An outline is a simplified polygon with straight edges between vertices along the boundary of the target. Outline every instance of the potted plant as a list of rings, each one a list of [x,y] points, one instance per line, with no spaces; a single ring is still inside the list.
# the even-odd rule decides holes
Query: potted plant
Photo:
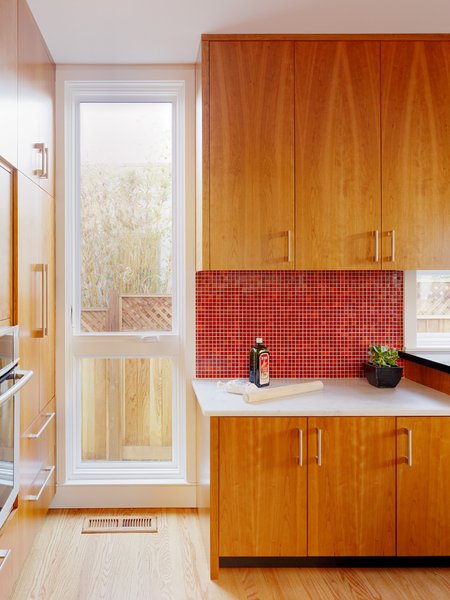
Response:
[[[364,363],[364,373],[369,383],[376,387],[396,387],[402,376],[403,368],[397,365],[398,353],[397,349],[381,345],[372,345],[369,349],[370,362]]]

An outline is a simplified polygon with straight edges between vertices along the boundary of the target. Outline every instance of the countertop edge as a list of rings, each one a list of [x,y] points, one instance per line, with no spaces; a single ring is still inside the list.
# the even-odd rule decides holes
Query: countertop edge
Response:
[[[430,368],[449,374],[450,374],[450,365],[448,365],[430,360],[407,351],[399,351],[399,356],[403,359]]]

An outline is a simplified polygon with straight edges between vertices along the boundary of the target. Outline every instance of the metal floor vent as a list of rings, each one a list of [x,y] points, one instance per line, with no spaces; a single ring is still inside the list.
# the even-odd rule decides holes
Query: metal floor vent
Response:
[[[143,532],[157,532],[157,517],[151,515],[134,517],[126,516],[89,517],[84,520],[83,524],[82,533],[98,533]]]

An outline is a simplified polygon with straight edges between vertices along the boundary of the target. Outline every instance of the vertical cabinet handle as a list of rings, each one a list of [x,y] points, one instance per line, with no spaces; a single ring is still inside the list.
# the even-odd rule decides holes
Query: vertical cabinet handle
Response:
[[[374,262],[379,262],[379,231],[378,229],[374,231],[375,249]]]
[[[317,452],[316,461],[318,466],[322,466],[322,431],[320,428],[316,428],[317,434]]]
[[[3,550],[5,549],[0,549],[0,559],[2,559],[1,561],[0,568],[0,572],[4,567],[11,553],[11,549]]]
[[[46,147],[44,143],[34,143],[34,149],[38,150],[41,159],[41,163],[40,168],[34,170],[34,175],[42,179],[48,179],[49,163],[49,152],[48,147]]]
[[[298,454],[298,464],[301,468],[303,465],[303,431],[301,428],[297,428],[298,436],[299,451]]]
[[[390,237],[391,241],[391,253],[389,258],[388,259],[389,262],[395,262],[396,256],[395,235],[395,230],[391,230],[387,232],[387,236]]]
[[[406,434],[407,432],[408,444],[408,453],[406,459],[407,459],[407,463],[409,467],[412,467],[413,463],[412,456],[412,430],[407,428],[405,428]]]
[[[291,251],[292,243],[292,232],[291,230],[287,230],[287,262],[289,262],[289,264],[292,260],[292,249]]]
[[[49,308],[49,294],[48,271],[48,264],[44,264],[46,265],[43,265],[44,270],[45,284],[45,317],[44,336],[48,336],[48,330]]]

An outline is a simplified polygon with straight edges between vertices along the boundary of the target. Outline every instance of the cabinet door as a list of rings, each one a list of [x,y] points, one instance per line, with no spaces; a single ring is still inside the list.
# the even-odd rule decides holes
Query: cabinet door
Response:
[[[0,157],[2,157],[14,166],[17,166],[17,4],[16,0],[1,0],[0,5],[0,133]]]
[[[294,224],[294,85],[293,44],[289,42],[237,42],[210,42],[210,217],[209,228],[211,269],[292,269],[294,265],[293,246]]]
[[[0,327],[3,321],[7,321],[3,325],[10,324],[12,316],[12,295],[13,273],[12,265],[13,261],[13,174],[12,170],[0,164]]]
[[[19,0],[18,38],[19,42],[18,93],[18,162],[19,170],[52,195],[54,194],[53,177],[53,145],[54,129],[53,125],[54,101],[54,66],[48,55],[46,47],[39,30],[25,0]]]
[[[397,553],[401,556],[433,556],[450,555],[450,484],[448,474],[450,459],[450,417],[403,417],[397,419],[397,454],[398,458],[397,477]]]
[[[349,41],[320,41],[316,42],[296,42],[295,47],[295,134],[296,206],[296,264],[299,269],[377,269],[382,265],[377,247],[381,226],[380,156],[380,42]]]
[[[270,417],[222,417],[219,422],[219,556],[306,556],[306,551],[306,418]]]
[[[43,332],[43,298],[44,286],[42,266],[42,225],[41,196],[44,192],[23,175],[19,173],[18,184],[18,201],[17,220],[18,242],[18,287],[17,310],[18,322],[20,326],[20,358],[22,368],[33,370],[34,374],[31,380],[23,389],[21,393],[21,427],[23,431],[39,413],[40,375],[40,343]]]
[[[308,556],[395,556],[395,466],[396,460],[395,417],[308,417]]]
[[[402,269],[445,269],[449,268],[450,244],[450,63],[450,42],[418,42],[382,42],[382,150],[383,244],[383,260],[387,268]]]
[[[44,336],[41,340],[40,359],[40,411],[51,401],[55,394],[55,201],[48,193],[42,192],[41,197],[42,227],[42,263],[44,267],[44,305],[45,313]]]

